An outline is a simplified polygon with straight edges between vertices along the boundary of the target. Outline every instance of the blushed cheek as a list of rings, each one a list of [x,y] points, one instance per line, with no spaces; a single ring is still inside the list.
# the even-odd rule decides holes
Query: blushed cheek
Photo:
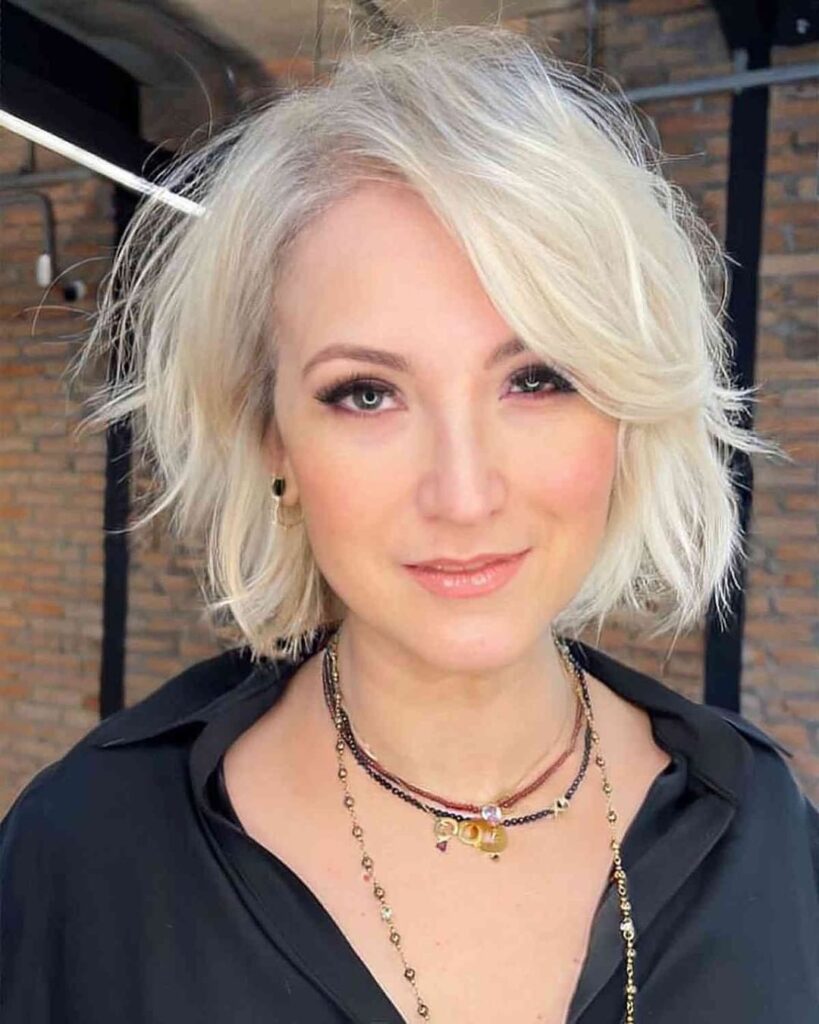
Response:
[[[311,547],[318,563],[330,578],[336,565],[360,562],[360,550],[363,544],[371,548],[384,532],[384,522],[378,522],[392,487],[384,475],[367,469],[366,464],[355,460],[346,461],[337,451],[331,458],[322,459],[314,450],[299,472],[300,488],[304,505],[309,508],[308,525]]]
[[[605,523],[616,466],[616,425],[605,422],[601,426],[580,431],[570,438],[566,438],[563,445],[555,444],[548,453],[544,472],[540,476],[539,491],[543,502],[557,515],[574,513],[578,518],[597,518],[596,512]]]

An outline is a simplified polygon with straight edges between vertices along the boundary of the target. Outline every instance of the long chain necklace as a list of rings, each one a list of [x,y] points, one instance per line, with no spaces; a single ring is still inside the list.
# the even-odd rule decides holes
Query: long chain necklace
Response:
[[[626,1010],[624,1024],[635,1024],[634,1006],[637,989],[634,972],[636,930],[631,915],[632,909],[628,894],[627,879],[622,863],[620,845],[614,828],[618,818],[611,801],[612,788],[606,772],[606,762],[600,750],[600,738],[594,726],[593,710],[583,671],[565,641],[553,634],[554,642],[573,675],[576,689],[580,696],[587,722],[587,737],[597,748],[595,762],[601,772],[603,789],[608,808],[606,817],[611,831],[612,869],[610,880],[617,888],[621,918],[620,930],[625,944],[626,972],[625,998]],[[335,745],[338,764],[337,774],[344,792],[343,802],[349,813],[352,823],[351,833],[359,845],[361,855],[362,879],[371,886],[373,895],[380,905],[379,914],[389,931],[389,939],[402,961],[404,977],[413,988],[418,1016],[429,1021],[431,1012],[419,993],[416,980],[416,971],[408,964],[402,945],[401,936],[394,924],[392,907],[388,903],[385,889],[375,877],[374,862],[365,847],[363,830],[357,818],[354,799],[349,790],[348,772],[344,762],[344,751],[347,744],[344,734],[344,721],[346,714],[343,709],[336,657],[339,634],[338,628],[333,634],[325,649],[323,665],[330,673],[333,683],[334,708],[333,713],[337,734]]]
[[[548,817],[556,818],[566,812],[587,771],[592,743],[590,726],[586,725],[583,757],[578,771],[564,794],[547,807],[527,815],[504,818],[502,806],[497,803],[467,806],[475,813],[467,815],[456,812],[453,803],[442,798],[431,796],[437,803],[445,804],[444,808],[432,806],[413,797],[400,784],[400,778],[378,770],[362,752],[353,732],[337,683],[338,678],[335,645],[331,642],[325,654],[323,674],[325,697],[333,715],[337,700],[341,722],[340,734],[358,762],[376,782],[410,804],[434,817],[433,831],[438,851],[446,852],[449,840],[455,838],[497,861],[508,844],[507,827],[514,827]],[[582,715],[582,705],[578,701],[578,707]]]

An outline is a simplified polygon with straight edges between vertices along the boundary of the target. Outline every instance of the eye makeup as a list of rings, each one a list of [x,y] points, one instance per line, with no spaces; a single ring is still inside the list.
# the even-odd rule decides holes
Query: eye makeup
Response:
[[[354,371],[320,388],[315,395],[316,401],[354,415],[368,415],[373,411],[378,412],[379,408],[372,404],[352,409],[341,404],[347,397],[369,395],[376,400],[395,395],[395,389],[386,383]],[[575,392],[576,388],[563,376],[546,363],[532,363],[513,373],[509,379],[513,386],[524,388],[518,393],[528,400],[541,400],[553,394]]]

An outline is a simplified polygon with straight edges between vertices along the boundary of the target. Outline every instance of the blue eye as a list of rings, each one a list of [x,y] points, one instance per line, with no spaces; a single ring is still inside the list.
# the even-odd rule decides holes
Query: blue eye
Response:
[[[346,411],[365,415],[372,410],[379,411],[376,403],[385,395],[393,394],[394,390],[386,385],[354,374],[350,377],[339,380],[323,388],[316,393],[317,400],[330,406],[336,406]],[[363,396],[363,405],[353,410],[341,406],[341,402],[349,396]]]
[[[396,390],[384,382],[372,379],[354,372],[321,388],[315,396],[319,402],[356,415],[365,415],[380,411],[380,403],[385,396],[394,396]],[[545,363],[530,364],[509,377],[512,385],[524,389],[517,393],[536,400],[554,393],[575,392],[575,388],[567,379]],[[350,408],[340,404],[347,398],[357,399],[356,408]]]

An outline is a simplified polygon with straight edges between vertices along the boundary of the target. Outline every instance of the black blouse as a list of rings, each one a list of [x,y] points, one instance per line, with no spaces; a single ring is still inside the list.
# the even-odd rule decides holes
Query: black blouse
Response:
[[[5,1024],[219,1024],[400,1024],[404,1020],[314,893],[287,865],[245,832],[232,809],[221,773],[223,755],[234,740],[276,702],[297,664],[279,659],[252,664],[246,649],[237,648],[191,666],[138,704],[103,721],[66,755],[33,778],[0,824],[0,1020]],[[800,789],[782,755],[791,753],[740,715],[698,704],[586,644],[571,641],[573,652],[592,675],[649,713],[655,740],[673,759],[655,780],[621,842],[636,929],[636,1024],[808,1024],[819,1019],[819,812]],[[623,1020],[625,969],[616,890],[609,884],[598,905],[586,955],[566,1024],[619,1024]],[[326,638],[319,634],[305,658],[319,649]]]
[[[349,971],[351,958],[360,959],[322,905],[297,875],[283,862],[265,848],[255,844],[251,847],[239,846],[234,852],[244,877],[253,888],[260,903],[267,903],[270,912],[275,912],[279,892],[284,886],[307,904],[311,927],[335,946],[330,952],[339,964],[346,964]],[[670,824],[685,793],[687,772],[684,758],[674,752],[671,762],[655,779],[640,809],[628,828],[621,845],[621,855],[628,873],[628,865],[644,855]],[[599,993],[608,976],[609,958],[597,959],[591,953],[578,981],[568,1021],[610,1022],[619,1021],[618,1013],[624,1006],[624,996],[620,990],[625,983],[625,967],[620,988],[613,986],[605,1008],[603,1002],[598,1000],[593,1016],[583,1016],[582,1012]],[[239,829],[244,831],[230,800],[224,781],[223,761],[220,757],[216,772],[211,778],[210,795],[215,809]],[[618,915],[595,920],[591,950],[603,943],[609,950],[618,942],[617,931],[621,919]],[[394,1013],[382,1020],[395,1024],[403,1018]],[[373,978],[370,985],[378,987]]]

